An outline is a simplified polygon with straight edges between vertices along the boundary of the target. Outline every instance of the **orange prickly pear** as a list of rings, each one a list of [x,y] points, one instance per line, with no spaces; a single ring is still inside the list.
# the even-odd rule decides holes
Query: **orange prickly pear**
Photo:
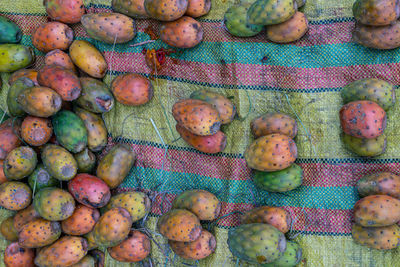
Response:
[[[256,118],[250,123],[251,130],[256,139],[257,138],[267,135],[276,133],[277,134],[282,134],[287,136],[293,139],[297,134],[297,124],[296,120],[289,116],[284,114],[278,113],[267,113]]]
[[[37,163],[37,155],[35,151],[31,147],[27,146],[23,146],[13,149],[7,156],[4,162],[4,171],[5,175],[8,179],[19,180],[24,178],[30,175],[36,167]]]
[[[215,237],[209,232],[203,229],[200,236],[197,240],[190,242],[181,242],[169,240],[169,244],[172,250],[179,256],[185,259],[194,260],[200,260],[205,258],[211,255],[215,251],[217,243]]]
[[[41,155],[42,161],[46,169],[51,176],[59,180],[64,181],[68,181],[75,177],[77,170],[78,166],[76,161],[72,154],[62,147],[57,145],[49,144],[44,147]]]
[[[145,234],[141,232],[136,230],[132,230],[129,234],[127,239],[122,242],[116,246],[107,249],[111,257],[118,261],[123,262],[138,262],[144,259],[150,254],[151,250],[151,243],[149,237]]]
[[[272,225],[283,233],[287,233],[290,229],[292,221],[291,220],[290,214],[283,209],[276,207],[261,206],[261,207],[255,208],[245,213],[241,218],[242,224],[261,223],[266,223]]]
[[[114,98],[107,85],[101,81],[88,77],[82,77],[80,79],[82,87],[82,93],[80,97],[76,100],[76,104],[81,107],[91,112],[98,113],[104,113],[109,111],[113,108],[114,104]]]
[[[0,124],[0,159],[5,159],[8,154],[14,149],[20,146],[22,142],[21,141],[18,136],[20,134],[21,120],[17,119],[12,119],[10,118]]]
[[[51,221],[46,220],[41,218],[39,218],[25,224],[20,231],[18,235],[20,240],[18,242],[21,247],[28,248],[36,248],[45,246],[49,245],[53,243],[60,237],[61,233],[61,226],[59,222]]]
[[[378,173],[367,175],[360,179],[357,183],[357,189],[360,196],[363,197],[370,195],[387,195],[395,198],[400,199],[400,176],[387,172]]]
[[[206,102],[200,100],[192,99],[184,99],[186,100],[181,100],[174,104],[172,110],[173,115],[176,121],[183,127],[195,134],[204,136],[208,135],[212,135],[218,132],[220,128],[221,124],[221,120],[218,111],[210,104]]]
[[[144,19],[149,18],[149,17],[144,7],[144,0],[113,0],[112,3],[113,10],[119,13],[121,13],[136,19]]]
[[[29,206],[31,202],[32,198],[32,192],[30,188],[24,183],[11,181],[13,182],[6,182],[0,185],[0,206],[6,209],[11,210],[21,210]]]
[[[396,0],[356,0],[353,5],[353,13],[356,20],[361,23],[365,25],[376,26],[380,26],[389,25],[393,23],[398,19],[400,15],[400,11],[399,2]]]
[[[284,22],[280,24],[272,25],[268,26],[266,30],[267,38],[272,41],[278,43],[289,43],[298,40],[304,36],[308,30],[309,27],[307,18],[305,14],[301,12],[297,11],[289,20]]]
[[[210,11],[211,7],[211,0],[188,0],[188,7],[186,12],[185,15],[195,18],[205,15]]]
[[[53,133],[53,130],[50,119],[30,116],[26,116],[24,120],[21,127],[21,136],[24,140],[26,142],[30,145],[35,146],[40,146],[46,144],[50,139]]]
[[[14,217],[9,217],[2,221],[2,222],[0,226],[0,230],[1,234],[6,240],[11,241],[13,242],[18,240],[18,232],[16,228],[14,226]]]
[[[169,22],[165,22],[161,25],[160,32],[160,37],[162,41],[171,46],[179,48],[191,48],[196,46],[202,41],[203,37],[203,29],[200,23],[194,19],[187,16],[183,16],[177,20]]]
[[[380,227],[364,227],[353,223],[352,230],[352,236],[354,240],[358,243],[369,247],[374,249],[383,250],[393,249],[397,248],[400,244],[400,227],[396,224],[388,226]]]
[[[24,248],[20,247],[18,243],[19,242],[15,242],[10,244],[6,247],[4,254],[4,263],[6,267],[33,267],[35,266],[34,261],[35,257],[35,253],[34,249]]]
[[[89,207],[95,208],[99,208],[105,206],[109,202],[111,195],[110,190],[106,183],[102,180],[92,175],[86,174],[79,174],[69,181],[68,186],[69,191],[74,197],[78,202]]]
[[[386,50],[387,49],[394,49],[400,47],[400,36],[398,33],[400,30],[400,21],[396,21],[390,25],[377,27],[373,26],[369,26],[357,23],[353,32],[353,40],[357,43],[367,47]]]
[[[97,209],[88,207],[80,204],[79,203],[76,207],[72,216],[61,222],[62,231],[69,235],[83,235],[88,233],[93,230],[96,223],[100,217],[100,213]]]
[[[196,240],[201,236],[202,228],[199,220],[195,214],[187,210],[181,209],[174,209],[164,214],[158,219],[157,228],[162,235],[170,240],[178,241],[183,242],[191,242]]]
[[[65,50],[69,48],[74,38],[74,34],[71,28],[65,24],[58,22],[49,22],[42,25],[37,28],[34,32],[32,36],[32,44],[39,50],[46,53],[52,50],[57,49]]]
[[[80,22],[81,16],[85,13],[85,9],[83,0],[44,0],[44,6],[45,4],[47,14],[53,19],[64,23],[71,24]]]
[[[61,97],[58,93],[51,89],[46,87],[32,87],[26,89],[19,94],[17,98],[17,102],[25,112],[33,116],[42,117],[49,117],[57,113],[61,109],[62,101]]]
[[[129,74],[120,75],[115,78],[112,82],[111,87],[112,92],[115,98],[121,103],[125,105],[132,106],[136,106],[145,104],[151,100],[154,94],[153,90],[153,86],[150,80],[138,74],[128,73]]]
[[[188,0],[144,0],[144,6],[147,13],[151,18],[156,19],[162,21],[174,21],[183,16],[187,10],[188,4]]]
[[[76,74],[76,69],[69,55],[59,49],[56,49],[49,52],[45,55],[45,65],[49,66],[54,65],[56,65],[72,71]]]
[[[64,190],[58,188],[52,187],[47,187],[42,189],[36,194],[33,202],[35,210],[45,219],[51,221],[60,221],[64,220],[68,218],[73,214],[75,207],[75,202],[71,194]]]
[[[29,79],[37,86],[39,85],[37,81],[37,71],[33,69],[21,69],[17,71],[16,71],[12,74],[11,75],[8,80],[9,85],[11,85],[16,81],[22,77],[25,77]]]
[[[40,217],[39,213],[35,210],[33,204],[28,207],[24,209],[19,211],[14,217],[14,225],[15,229],[19,232],[25,224],[38,218],[40,218]]]

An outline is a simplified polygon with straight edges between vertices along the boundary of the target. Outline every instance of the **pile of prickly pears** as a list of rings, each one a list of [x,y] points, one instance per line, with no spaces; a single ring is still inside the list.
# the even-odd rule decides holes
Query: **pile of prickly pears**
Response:
[[[185,259],[196,260],[201,260],[211,255],[215,251],[217,244],[216,239],[213,234],[203,228],[200,221],[212,221],[218,218],[221,210],[221,203],[215,195],[205,190],[194,189],[186,191],[177,196],[172,203],[172,209],[164,214],[158,219],[157,226],[158,232],[168,239],[169,246],[175,254]]]
[[[354,208],[352,232],[353,239],[360,244],[374,249],[383,250],[395,249],[400,247],[400,227],[398,224],[400,221],[400,176],[387,172],[366,175],[357,182],[357,189],[361,199],[355,204]]]
[[[353,34],[353,39],[355,42],[367,47],[378,49],[392,49],[400,47],[400,21],[397,20],[400,16],[400,2],[396,0],[356,0],[353,6],[353,14],[356,20],[356,25]]]
[[[243,37],[250,37],[259,34],[266,25],[266,36],[268,40],[277,43],[290,43],[299,40],[305,35],[308,30],[308,21],[306,15],[297,9],[305,5],[306,0],[242,0],[238,5],[232,6],[226,11],[224,19],[224,25],[227,31],[234,36]]]
[[[394,106],[396,100],[395,93],[395,89],[393,85],[383,80],[372,78],[368,78],[355,81],[345,86],[341,92],[342,97],[345,104],[340,111],[340,121],[343,132],[343,141],[349,150],[363,157],[372,157],[380,155],[384,153],[386,149],[386,136],[384,132],[386,128],[386,123],[387,117],[386,113],[390,108]]]
[[[303,171],[301,167],[293,162],[297,159],[297,146],[293,139],[297,134],[297,124],[296,120],[286,114],[276,113],[268,113],[255,118],[251,123],[251,131],[256,139],[249,145],[245,153],[245,158],[248,166],[255,170],[254,183],[260,188],[272,192],[285,192],[293,190],[302,184],[303,176]]]
[[[227,243],[233,255],[249,263],[260,264],[263,266],[296,266],[302,259],[302,248],[297,242],[287,240],[284,234],[288,233],[292,225],[292,221],[289,213],[282,208],[265,206],[261,206],[253,209],[243,214],[241,221],[241,225],[233,229],[229,230]]]

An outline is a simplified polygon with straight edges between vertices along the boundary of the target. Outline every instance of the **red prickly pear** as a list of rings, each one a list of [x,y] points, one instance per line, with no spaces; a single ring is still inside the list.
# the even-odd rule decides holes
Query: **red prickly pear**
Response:
[[[10,244],[6,247],[4,254],[4,263],[6,267],[33,267],[35,266],[34,261],[35,257],[35,253],[34,249],[24,248],[20,247],[18,243],[19,242],[15,242]]]
[[[282,134],[287,136],[293,139],[297,134],[298,129],[296,120],[289,116],[285,114],[277,113],[267,113],[256,118],[250,123],[251,130],[256,139],[260,137],[271,134]]]
[[[28,248],[36,248],[45,246],[49,245],[53,243],[60,237],[61,233],[61,226],[59,222],[53,222],[40,218],[38,218],[24,225],[19,233],[19,240],[18,242],[21,247]]]
[[[87,174],[77,174],[73,179],[69,181],[68,186],[69,191],[74,197],[78,202],[89,207],[95,208],[99,208],[105,206],[109,201],[111,196],[110,189],[104,181],[100,179],[95,176]]]
[[[49,66],[54,65],[56,65],[72,71],[76,74],[76,69],[72,61],[72,60],[68,54],[64,52],[59,49],[56,49],[49,52],[45,55],[45,65]]]
[[[96,223],[100,217],[100,212],[96,209],[92,208],[82,205],[78,204],[73,213],[72,216],[61,222],[61,225],[63,232],[69,235],[83,235],[88,233],[93,230]]]
[[[400,176],[394,174],[389,172],[383,172],[367,175],[360,179],[357,183],[357,189],[360,196],[363,197],[370,195],[387,195],[395,198],[400,199]]]
[[[398,0],[358,0],[354,2],[352,9],[355,19],[359,22],[365,25],[376,26],[382,26],[389,25],[395,22],[399,18],[400,14],[400,8]]]
[[[277,25],[272,25],[268,26],[266,31],[267,33],[267,38],[272,41],[278,43],[288,43],[296,41],[302,38],[307,32],[309,27],[307,18],[305,14],[301,12],[296,12],[289,20]]]
[[[362,245],[364,245],[374,249],[383,250],[393,249],[397,248],[400,244],[400,227],[396,224],[388,226],[380,227],[364,227],[353,223],[352,230],[352,236],[355,241],[356,242]]]
[[[211,255],[215,251],[217,243],[215,238],[209,231],[203,230],[200,236],[197,240],[190,242],[181,242],[169,240],[169,244],[172,250],[179,256],[185,259],[194,260],[200,260],[205,258]]]
[[[14,217],[14,225],[15,229],[19,232],[25,224],[38,218],[40,218],[40,217],[39,213],[35,210],[33,204],[28,207],[24,209],[19,211]]]
[[[47,14],[53,19],[64,23],[71,24],[80,22],[81,17],[85,13],[85,9],[83,0],[44,0],[44,6],[45,4]]]
[[[20,134],[21,126],[21,121],[18,119],[14,120],[10,118],[0,124],[0,159],[5,159],[8,154],[14,149],[20,146],[22,142],[21,141],[18,135]]]
[[[162,21],[174,21],[183,16],[187,10],[188,4],[188,0],[144,0],[144,6],[147,13],[151,18],[156,19]]]
[[[138,262],[144,259],[150,254],[151,250],[151,243],[149,237],[145,234],[141,232],[136,230],[132,230],[129,234],[127,239],[122,242],[116,246],[107,249],[111,257],[118,261],[123,262]]]
[[[71,194],[64,190],[58,188],[52,187],[47,187],[42,189],[35,195],[34,201],[34,206],[36,211],[45,219],[51,221],[60,221],[64,220],[68,218],[73,214],[75,207],[75,202]]]
[[[203,37],[203,28],[199,22],[192,18],[187,16],[184,16],[175,21],[169,22],[165,22],[161,25],[160,32],[160,37],[162,41],[171,46],[179,48],[191,48],[196,46],[202,41]]]
[[[65,50],[69,48],[74,38],[74,34],[71,28],[65,24],[58,22],[49,22],[38,27],[34,32],[32,36],[32,44],[39,50],[46,53],[52,50],[57,49]]]
[[[154,94],[153,90],[153,86],[150,80],[138,74],[128,73],[129,74],[119,75],[113,80],[111,85],[111,89],[116,100],[125,105],[132,106],[137,106],[145,104],[151,100]]]
[[[276,207],[261,206],[261,207],[255,208],[245,213],[241,218],[242,224],[261,223],[266,223],[272,225],[284,234],[288,232],[291,226],[292,221],[291,220],[290,214],[283,209]]]
[[[0,206],[9,210],[21,210],[29,206],[31,202],[32,198],[32,192],[28,185],[24,183],[20,182],[16,182],[12,181],[13,182],[6,182],[0,185]]]

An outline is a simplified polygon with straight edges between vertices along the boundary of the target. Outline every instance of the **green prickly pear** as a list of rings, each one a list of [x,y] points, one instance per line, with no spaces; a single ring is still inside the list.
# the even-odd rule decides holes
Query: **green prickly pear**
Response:
[[[250,24],[247,20],[247,14],[248,10],[253,3],[242,3],[242,4],[235,6],[230,7],[226,12],[224,16],[224,24],[229,33],[235,36],[242,37],[249,37],[254,36],[258,34],[262,31],[263,27],[264,26],[260,25]]]
[[[353,137],[353,136],[344,133],[343,136],[343,141],[347,148],[351,151],[355,153],[360,156],[367,157],[372,157],[380,155],[384,153],[386,149],[387,142],[387,138],[385,134],[383,134],[375,138],[370,139]]]
[[[109,111],[113,108],[114,104],[114,98],[112,94],[106,84],[99,80],[88,77],[81,77],[80,80],[82,87],[82,92],[80,97],[76,101],[77,105],[89,111],[96,113],[104,113]]]
[[[271,192],[285,192],[293,190],[300,186],[302,184],[303,176],[303,171],[301,167],[296,164],[292,164],[291,166],[285,169],[279,171],[271,172],[255,171],[254,181],[256,186],[264,190]]]
[[[77,163],[75,159],[72,154],[62,147],[57,145],[49,144],[44,147],[41,155],[42,161],[46,169],[52,177],[62,181],[68,181],[75,177],[78,167]]]
[[[144,0],[113,0],[112,3],[113,10],[119,13],[121,13],[136,19],[144,19],[149,18],[149,17],[144,7]]]
[[[21,77],[11,85],[7,95],[7,105],[9,113],[13,116],[22,116],[26,114],[25,112],[18,103],[17,100],[18,95],[23,92],[26,88],[29,88],[34,86],[34,82],[28,78],[24,77]]]
[[[1,234],[6,240],[11,241],[13,242],[18,240],[18,232],[14,225],[14,217],[9,217],[7,218],[1,222],[0,228],[0,232]]]
[[[353,5],[353,13],[356,20],[361,23],[365,25],[376,26],[381,26],[390,25],[398,19],[400,15],[400,8],[398,0],[356,0]]]
[[[74,157],[77,163],[78,167],[78,172],[81,173],[92,173],[95,167],[96,163],[96,157],[93,153],[92,151],[91,151],[87,148],[84,149],[84,150],[74,155]]]
[[[24,183],[11,181],[13,182],[6,182],[0,185],[0,206],[6,209],[11,210],[20,210],[24,209],[30,205],[32,198],[32,192],[30,188]]]
[[[36,168],[30,175],[28,178],[28,182],[31,189],[36,191],[36,192],[46,187],[54,187],[60,185],[59,181],[51,176],[48,171],[44,166],[43,164],[39,164]]]
[[[299,244],[293,241],[287,241],[287,247],[282,257],[281,257],[276,261],[267,264],[263,264],[262,267],[293,267],[299,264],[302,259],[302,249]]]
[[[49,245],[53,243],[60,237],[61,233],[61,226],[59,222],[51,221],[46,220],[41,218],[39,218],[25,224],[19,232],[19,239],[18,241],[20,246],[26,248],[36,248],[45,246]]]
[[[397,248],[400,244],[400,227],[395,224],[389,226],[379,227],[364,227],[353,223],[352,230],[352,236],[355,241],[356,242],[362,245],[364,245],[374,249],[383,250],[393,249]]]
[[[242,260],[252,263],[264,264],[273,262],[281,258],[286,250],[287,243],[284,234],[271,225],[259,223],[253,224],[245,224],[229,230],[227,243],[232,254]]]
[[[0,72],[13,72],[26,67],[30,66],[34,62],[35,56],[32,48],[18,44],[0,44]]]
[[[19,180],[24,178],[28,176],[33,172],[36,167],[37,163],[37,155],[35,151],[31,147],[27,146],[24,146],[13,149],[7,156],[4,162],[3,169],[5,175],[8,179]]]
[[[18,43],[20,42],[22,37],[22,33],[19,27],[13,22],[5,17],[1,16],[0,17],[0,43]]]
[[[363,197],[370,195],[388,195],[395,198],[400,199],[400,176],[394,174],[389,172],[382,172],[380,173],[376,173],[367,175],[360,179],[357,183],[357,189],[360,196]]]
[[[74,211],[75,207],[75,203],[74,199],[70,193],[64,190],[58,188],[52,187],[47,187],[40,190],[35,196],[33,202],[35,210],[45,219],[51,221],[61,221],[66,219],[72,215]]]
[[[294,15],[296,11],[295,6],[293,0],[257,0],[249,9],[247,13],[249,23],[259,25],[272,25],[282,23],[290,19]]]

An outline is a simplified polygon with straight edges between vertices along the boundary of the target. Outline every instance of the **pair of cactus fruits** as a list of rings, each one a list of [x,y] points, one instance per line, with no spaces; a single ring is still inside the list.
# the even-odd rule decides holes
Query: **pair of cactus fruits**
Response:
[[[382,250],[397,249],[400,245],[400,176],[387,172],[382,172],[368,175],[364,177],[357,182],[357,189],[359,194],[362,198],[354,205],[354,223],[352,227],[352,235],[354,240],[360,244],[375,249]]]
[[[232,6],[226,11],[224,19],[224,24],[226,28],[232,35],[240,37],[250,37],[259,34],[266,25],[266,35],[269,40],[276,43],[289,43],[301,39],[306,33],[309,27],[306,15],[297,9],[305,5],[306,0],[242,0],[239,5]]]
[[[386,146],[386,136],[384,132],[386,128],[387,118],[386,112],[395,104],[396,99],[394,85],[380,79],[370,78],[356,81],[349,84],[342,89],[341,94],[345,104],[340,111],[340,122],[344,133],[342,139],[348,149],[361,156],[368,157],[372,157],[377,156],[385,152]]]
[[[296,266],[302,259],[302,248],[297,242],[286,239],[285,235],[290,229],[292,225],[292,221],[289,213],[282,208],[263,206],[251,210],[245,213],[241,219],[241,225],[233,229],[229,230],[227,243],[232,254],[240,259],[249,263],[258,264],[265,267],[280,266],[285,266],[289,267]]]

